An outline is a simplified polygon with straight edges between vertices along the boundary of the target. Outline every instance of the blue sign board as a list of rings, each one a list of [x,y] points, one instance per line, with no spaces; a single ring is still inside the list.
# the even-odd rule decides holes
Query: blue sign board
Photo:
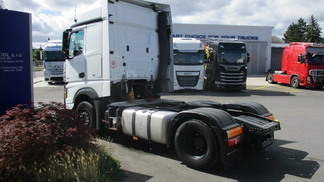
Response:
[[[0,116],[4,114],[5,110],[9,109],[18,104],[26,104],[31,106],[34,100],[33,93],[32,61],[31,18],[31,14],[6,10],[0,10],[0,83]]]

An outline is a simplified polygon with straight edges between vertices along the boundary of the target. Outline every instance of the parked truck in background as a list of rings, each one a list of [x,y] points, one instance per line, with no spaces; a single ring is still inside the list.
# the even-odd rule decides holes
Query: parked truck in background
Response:
[[[307,87],[313,87],[316,89],[322,89],[324,85],[324,45],[316,43],[296,42],[291,42],[290,45],[285,47],[283,51],[282,60],[282,64],[281,69],[275,70],[269,69],[266,75],[266,80],[271,84],[279,82],[285,84],[289,84],[291,87],[296,88],[300,86]]]
[[[253,102],[236,102],[224,104],[210,101],[197,101],[189,102],[161,99],[159,93],[173,91],[173,48],[171,10],[169,5],[151,2],[135,0],[104,0],[95,4],[83,13],[79,14],[75,23],[70,28],[63,32],[63,52],[66,57],[65,68],[65,106],[84,117],[89,124],[102,132],[107,132],[111,130],[119,131],[136,139],[141,139],[166,145],[175,148],[180,159],[188,166],[199,169],[207,168],[217,163],[222,163],[226,169],[237,159],[241,158],[243,145],[249,145],[263,150],[274,142],[274,131],[280,130],[280,123],[275,121],[273,116],[263,105]]]
[[[65,59],[64,55],[62,53],[62,40],[59,40],[55,41],[48,41],[48,42],[44,47],[42,54],[43,59],[44,59],[43,63],[44,69],[44,81],[49,83],[50,84],[54,82],[62,82],[63,80],[63,70]]]
[[[204,82],[204,49],[201,41],[196,39],[188,38],[173,38],[174,63],[174,90],[188,89],[199,90],[203,90]]]
[[[250,59],[248,52],[247,52],[245,43],[240,41],[232,40],[208,40],[204,41],[206,49],[206,54],[207,60],[205,74],[205,88],[212,90],[218,89],[231,90],[246,90],[247,70]]]

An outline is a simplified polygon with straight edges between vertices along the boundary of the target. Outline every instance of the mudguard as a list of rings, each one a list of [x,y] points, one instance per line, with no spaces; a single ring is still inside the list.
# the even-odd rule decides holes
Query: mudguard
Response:
[[[90,97],[91,98],[98,98],[98,95],[94,89],[87,87],[85,88],[81,88],[83,89],[78,90],[74,97],[75,100],[79,95],[86,95]]]
[[[226,104],[225,105],[228,110],[229,109],[240,110],[246,112],[248,112],[259,115],[264,116],[271,114],[266,107],[262,105],[259,103],[251,101],[237,101]]]
[[[230,129],[232,129],[240,126],[235,121],[231,115],[225,111],[218,109],[206,107],[198,107],[200,108],[191,109],[179,112],[172,120],[169,125],[168,132],[169,130],[168,137],[168,146],[171,146],[172,139],[174,138],[177,129],[182,123],[192,119],[197,119],[203,122],[213,130],[213,131],[216,135],[219,143],[220,148],[221,160],[222,162],[226,162],[228,160],[227,151],[226,153],[227,145],[226,140],[227,138],[226,131]]]

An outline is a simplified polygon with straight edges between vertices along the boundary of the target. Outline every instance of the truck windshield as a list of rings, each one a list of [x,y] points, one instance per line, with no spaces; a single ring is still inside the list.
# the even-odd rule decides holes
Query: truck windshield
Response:
[[[315,65],[324,65],[324,55],[319,55],[315,53],[311,54],[307,54],[306,56],[308,64]]]
[[[307,52],[306,57],[308,64],[315,65],[324,65],[324,48],[307,48]]]
[[[44,54],[45,61],[62,61],[66,60],[64,58],[64,56],[61,51],[45,51]]]
[[[230,52],[226,51],[228,52],[222,52],[218,53],[217,60],[218,63],[225,64],[246,64],[246,53],[238,52]]]
[[[204,51],[202,50],[199,51],[194,53],[188,52],[180,52],[176,50],[174,52],[174,65],[200,65],[204,64]]]

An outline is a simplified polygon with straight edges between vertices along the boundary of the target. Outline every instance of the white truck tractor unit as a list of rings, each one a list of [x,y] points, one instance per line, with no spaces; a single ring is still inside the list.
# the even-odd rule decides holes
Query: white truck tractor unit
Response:
[[[48,41],[43,50],[43,56],[44,62],[43,60],[44,72],[44,81],[49,83],[49,84],[53,82],[62,82],[63,80],[63,71],[65,59],[63,54],[62,53],[62,40],[57,40],[59,41]]]
[[[109,130],[116,130],[135,138],[160,143],[175,148],[180,159],[188,166],[199,169],[207,168],[217,163],[223,164],[226,169],[233,161],[241,157],[243,144],[250,145],[260,149],[266,148],[274,142],[274,131],[280,130],[280,123],[275,121],[272,114],[262,105],[254,102],[237,102],[225,104],[208,101],[199,101],[189,102],[161,99],[159,93],[173,91],[173,61],[173,46],[171,12],[169,5],[138,0],[102,0],[77,16],[76,23],[63,33],[63,52],[66,58],[64,79],[65,83],[65,106],[84,117],[88,123],[102,132],[109,132]]]
[[[188,38],[173,38],[174,63],[174,90],[188,89],[199,90],[203,90],[204,84],[204,49],[201,41],[196,39]]]

